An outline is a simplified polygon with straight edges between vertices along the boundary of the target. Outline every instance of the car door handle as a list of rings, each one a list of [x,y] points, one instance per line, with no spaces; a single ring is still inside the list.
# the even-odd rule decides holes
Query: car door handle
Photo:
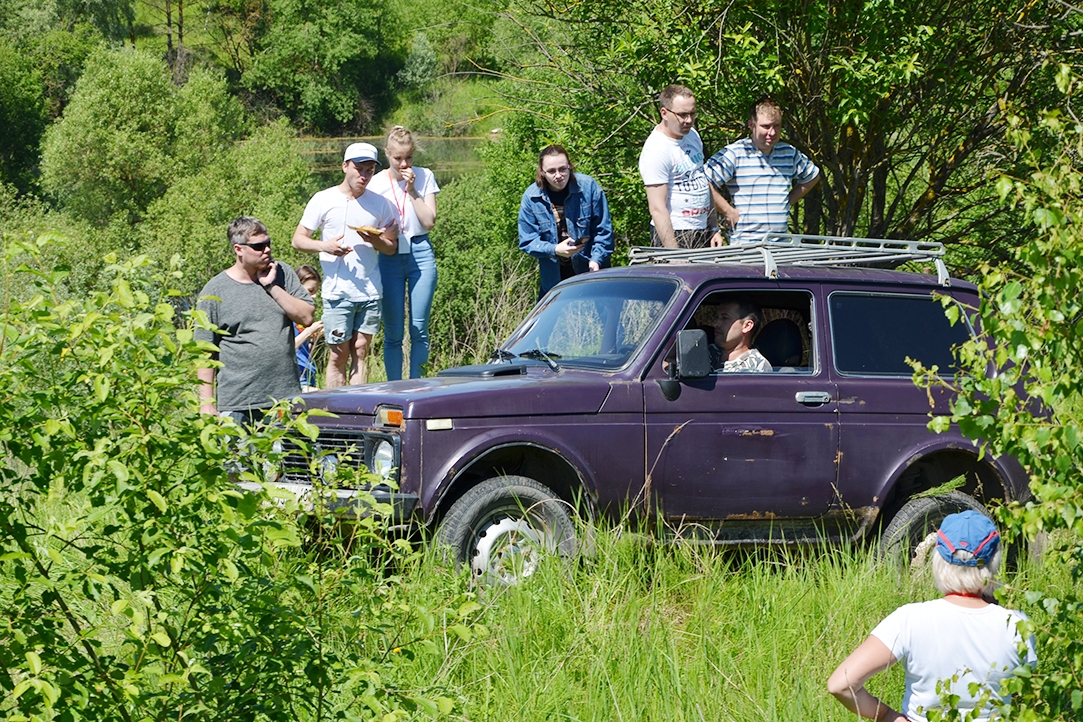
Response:
[[[794,399],[799,403],[808,406],[817,406],[825,404],[831,401],[831,394],[827,392],[814,391],[810,392],[797,392]]]

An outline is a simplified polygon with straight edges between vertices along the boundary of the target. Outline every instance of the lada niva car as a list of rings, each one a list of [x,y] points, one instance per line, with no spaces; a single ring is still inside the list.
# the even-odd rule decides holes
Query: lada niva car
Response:
[[[950,374],[955,365],[952,349],[972,335],[964,312],[956,325],[947,320],[941,298],[971,309],[979,303],[975,286],[948,278],[938,244],[798,237],[738,247],[633,254],[634,265],[574,277],[548,293],[486,364],[444,370],[431,378],[355,386],[304,395],[305,404],[336,414],[315,419],[321,429],[317,445],[338,463],[363,464],[392,483],[371,490],[393,504],[401,523],[428,529],[481,579],[509,581],[530,572],[545,549],[571,555],[577,548],[576,517],[660,516],[673,535],[724,545],[796,544],[886,539],[892,545],[911,550],[948,513],[1027,495],[1027,477],[1013,458],[980,458],[976,447],[955,429],[937,435],[927,429],[930,414],[947,414],[948,392],[915,387],[908,358]],[[762,308],[764,323],[754,344],[772,365],[767,373],[725,373],[711,368],[708,318],[714,309],[740,295]],[[934,275],[869,267],[914,258],[930,259],[940,271]],[[311,484],[308,464],[289,464],[278,482],[304,492]],[[339,508],[351,511],[352,489],[336,491]],[[948,493],[922,494],[952,481],[962,485]]]

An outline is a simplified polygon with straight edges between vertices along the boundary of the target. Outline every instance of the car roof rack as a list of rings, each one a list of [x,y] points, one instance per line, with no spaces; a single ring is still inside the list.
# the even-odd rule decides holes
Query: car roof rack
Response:
[[[949,287],[951,279],[943,259],[945,252],[943,244],[939,242],[767,233],[756,236],[756,240],[743,240],[720,248],[677,249],[654,247],[631,247],[629,259],[630,265],[674,263],[694,263],[763,265],[767,278],[777,278],[779,265],[810,266],[868,266],[884,268],[893,268],[907,261],[933,262],[937,271],[938,283]]]

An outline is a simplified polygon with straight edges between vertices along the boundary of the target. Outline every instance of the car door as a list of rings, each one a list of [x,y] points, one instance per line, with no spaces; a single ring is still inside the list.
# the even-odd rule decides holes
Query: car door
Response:
[[[952,325],[947,319],[942,305],[929,288],[900,288],[871,292],[837,288],[829,289],[827,301],[831,340],[831,373],[838,389],[841,424],[840,453],[842,460],[839,483],[840,503],[849,508],[880,507],[884,485],[895,470],[907,467],[908,459],[934,435],[926,428],[932,414],[948,414],[948,394],[944,388],[926,390],[915,386],[908,358],[919,360],[929,367],[935,365],[950,377],[955,364],[951,348],[969,339],[971,330],[964,320]]]
[[[668,375],[660,361],[648,371],[644,386],[647,480],[659,493],[665,516],[673,520],[762,520],[815,517],[825,513],[833,497],[839,436],[837,394],[821,359],[822,337],[813,300],[815,287],[784,291],[755,289],[750,292],[766,310],[771,305],[805,308],[802,320],[807,330],[807,345],[803,366],[776,369],[769,373],[713,373],[707,378],[682,381],[680,397],[669,401],[658,384]],[[683,323],[685,328],[697,325],[691,312]],[[708,303],[711,294],[704,294],[702,303]]]

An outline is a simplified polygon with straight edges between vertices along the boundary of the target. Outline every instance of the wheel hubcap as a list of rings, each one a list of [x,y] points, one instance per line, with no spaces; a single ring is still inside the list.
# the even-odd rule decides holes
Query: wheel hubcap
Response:
[[[478,537],[476,550],[471,560],[471,569],[474,576],[483,582],[511,585],[533,574],[538,567],[544,539],[543,534],[531,526],[526,519],[514,519],[504,517],[483,530]]]

